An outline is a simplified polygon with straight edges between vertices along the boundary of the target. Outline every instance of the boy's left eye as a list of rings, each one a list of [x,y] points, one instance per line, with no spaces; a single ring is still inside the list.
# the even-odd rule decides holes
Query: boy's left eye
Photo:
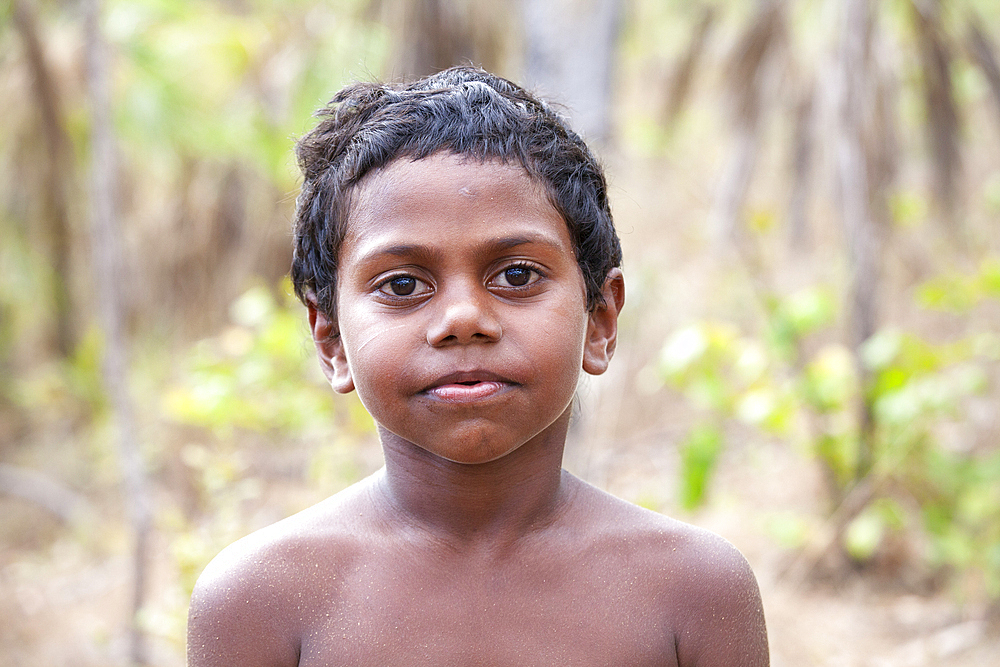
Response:
[[[492,282],[496,283],[499,287],[525,287],[535,282],[541,277],[538,271],[528,266],[515,265],[507,268],[496,275]]]

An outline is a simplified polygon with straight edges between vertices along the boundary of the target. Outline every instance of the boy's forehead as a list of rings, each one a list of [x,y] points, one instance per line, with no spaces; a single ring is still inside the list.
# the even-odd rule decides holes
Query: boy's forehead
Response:
[[[468,182],[494,183],[499,178],[507,182],[517,182],[523,186],[529,186],[544,195],[546,191],[545,185],[538,179],[530,174],[520,163],[496,158],[480,158],[444,151],[439,152],[418,159],[403,155],[368,173],[356,184],[353,199],[360,202],[369,197],[383,198],[388,195],[396,195],[415,182],[437,187],[455,182],[456,176],[461,176],[466,187],[457,189],[455,193],[473,196],[478,192],[468,189]]]
[[[421,159],[399,158],[365,175],[352,192],[347,218],[345,240],[357,234],[360,228],[397,218],[401,215],[409,217],[477,204],[488,210],[505,211],[515,216],[533,219],[555,215],[562,221],[562,217],[555,208],[544,184],[530,174],[521,164],[495,159],[483,160],[442,151]]]

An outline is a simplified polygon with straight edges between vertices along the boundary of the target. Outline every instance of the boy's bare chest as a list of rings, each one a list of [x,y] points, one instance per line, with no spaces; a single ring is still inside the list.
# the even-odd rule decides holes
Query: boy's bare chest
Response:
[[[399,560],[391,559],[367,564],[343,576],[341,583],[305,617],[299,664],[305,667],[369,665],[500,666],[561,665],[676,666],[672,625],[641,583],[626,576],[593,576],[588,570],[514,563],[499,570],[462,566],[412,569]]]

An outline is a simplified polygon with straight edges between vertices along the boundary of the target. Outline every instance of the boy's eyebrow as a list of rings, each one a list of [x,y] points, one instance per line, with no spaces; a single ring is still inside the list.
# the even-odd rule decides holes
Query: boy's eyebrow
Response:
[[[416,256],[420,258],[433,259],[440,257],[442,253],[424,245],[416,244],[398,244],[396,245],[381,247],[376,247],[362,257],[362,261],[383,255],[387,255],[405,257]]]
[[[445,254],[439,250],[422,244],[396,244],[391,246],[376,247],[362,256],[361,261],[363,263],[380,256],[414,257],[419,261],[433,262],[441,259]],[[530,244],[544,245],[556,249],[562,249],[563,245],[560,241],[548,235],[537,233],[528,233],[523,235],[511,236],[490,240],[482,249],[483,254],[491,254]]]
[[[557,249],[561,249],[563,245],[556,239],[544,234],[531,233],[525,235],[505,237],[491,241],[488,246],[488,249],[495,252],[509,249],[528,244],[540,244],[549,246]]]

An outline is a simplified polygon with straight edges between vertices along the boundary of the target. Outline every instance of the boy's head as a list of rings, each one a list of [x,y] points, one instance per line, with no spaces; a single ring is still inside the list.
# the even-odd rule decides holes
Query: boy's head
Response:
[[[336,291],[339,250],[347,229],[353,190],[366,175],[402,158],[418,160],[439,152],[448,152],[479,160],[494,160],[521,165],[531,177],[543,184],[555,209],[566,221],[586,287],[588,307],[592,309],[600,302],[603,283],[610,270],[621,263],[621,248],[612,221],[602,169],[581,138],[544,103],[511,82],[473,67],[456,67],[408,84],[356,83],[341,90],[319,114],[321,122],[297,144],[297,156],[305,179],[297,203],[292,279],[298,298],[311,303],[332,321],[336,321]]]

